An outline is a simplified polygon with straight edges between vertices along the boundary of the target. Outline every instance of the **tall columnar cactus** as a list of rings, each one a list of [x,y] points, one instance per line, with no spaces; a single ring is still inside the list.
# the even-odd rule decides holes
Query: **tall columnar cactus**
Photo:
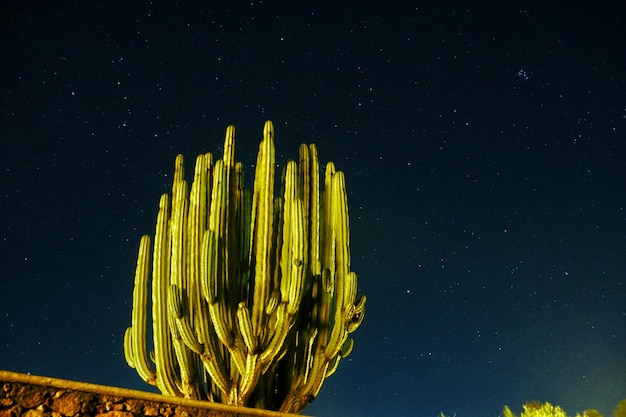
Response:
[[[158,386],[163,394],[297,413],[316,397],[324,380],[336,370],[339,361],[351,352],[354,342],[348,335],[359,327],[364,315],[365,295],[357,295],[357,276],[350,268],[348,207],[344,176],[330,161],[325,168],[324,191],[320,194],[319,164],[315,145],[300,145],[299,162],[289,161],[281,174],[281,196],[275,197],[275,154],[273,124],[266,121],[257,159],[253,195],[244,187],[242,164],[234,160],[234,126],[227,127],[223,159],[215,160],[210,153],[197,156],[191,190],[185,180],[182,154],[176,158],[171,198],[166,193],[161,197],[153,246],[149,236],[143,236],[140,243],[133,296],[132,325],[126,330],[124,350],[127,361],[147,383]],[[147,328],[149,281],[152,285],[152,352],[148,354]]]

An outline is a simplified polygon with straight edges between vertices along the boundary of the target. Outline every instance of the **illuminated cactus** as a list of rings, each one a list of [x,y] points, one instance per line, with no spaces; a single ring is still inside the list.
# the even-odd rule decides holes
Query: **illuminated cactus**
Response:
[[[357,276],[350,268],[348,207],[344,175],[329,162],[325,168],[324,191],[320,196],[319,164],[315,145],[300,145],[299,162],[289,161],[282,173],[281,196],[274,197],[275,157],[273,124],[266,121],[257,159],[253,194],[243,186],[243,166],[234,159],[234,126],[227,127],[223,159],[215,161],[210,153],[197,156],[191,190],[185,180],[182,154],[176,158],[171,198],[165,193],[161,198],[151,259],[151,242],[148,236],[141,237],[133,297],[132,326],[125,331],[125,358],[145,382],[156,386],[165,394],[293,413],[298,413],[317,396],[324,379],[334,372],[340,359],[352,352],[353,340],[349,336],[360,324],[364,315],[365,295],[357,295]],[[148,315],[148,288],[152,284],[152,325],[153,351],[149,355],[146,324]]]

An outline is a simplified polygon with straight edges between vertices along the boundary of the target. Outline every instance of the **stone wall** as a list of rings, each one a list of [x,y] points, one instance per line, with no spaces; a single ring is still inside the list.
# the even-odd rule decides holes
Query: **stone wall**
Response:
[[[293,417],[295,415],[263,410],[244,408],[167,396],[139,391],[23,374],[0,370],[0,417],[80,417],[84,416],[107,417],[135,417],[139,416],[158,417]]]

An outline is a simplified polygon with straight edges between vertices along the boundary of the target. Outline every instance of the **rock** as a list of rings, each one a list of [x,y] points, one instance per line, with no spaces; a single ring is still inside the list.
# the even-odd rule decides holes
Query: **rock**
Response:
[[[142,416],[153,417],[303,417],[277,412],[230,406],[203,401],[197,401],[165,396],[157,394],[56,379],[15,373],[0,370],[0,417],[81,417],[85,416],[110,417],[138,417]]]
[[[110,411],[103,414],[97,414],[96,417],[134,417],[134,414],[130,412],[122,411]]]
[[[89,402],[90,398],[87,396],[81,393],[69,391],[64,391],[58,398],[54,397],[47,403],[50,409],[59,413],[64,416],[71,417],[79,413],[80,412],[85,401]]]

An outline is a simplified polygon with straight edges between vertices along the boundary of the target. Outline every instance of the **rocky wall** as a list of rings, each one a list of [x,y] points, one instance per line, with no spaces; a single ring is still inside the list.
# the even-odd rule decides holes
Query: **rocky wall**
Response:
[[[80,417],[84,416],[107,417],[135,417],[139,416],[158,417],[294,417],[294,415],[264,410],[245,408],[192,400],[139,391],[23,374],[0,370],[0,417]]]

